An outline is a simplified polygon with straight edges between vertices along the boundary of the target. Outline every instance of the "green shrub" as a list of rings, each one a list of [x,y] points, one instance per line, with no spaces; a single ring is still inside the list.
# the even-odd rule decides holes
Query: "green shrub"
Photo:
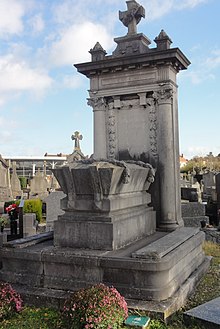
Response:
[[[39,223],[42,219],[42,201],[39,199],[32,199],[30,200],[25,200],[24,202],[23,213],[34,213],[36,214],[36,218]]]
[[[25,177],[21,177],[23,176],[19,177],[20,182],[21,186],[21,189],[25,189],[27,186],[27,178]]]
[[[15,313],[21,311],[22,307],[22,301],[20,296],[16,291],[12,289],[11,285],[7,283],[0,283],[0,319],[3,319],[11,317]]]
[[[65,328],[72,329],[87,329],[91,328],[96,329],[114,329],[121,328],[121,326],[128,315],[128,310],[126,301],[114,287],[108,287],[103,284],[99,284],[89,288],[80,290],[72,295],[65,303],[63,313],[63,321],[65,325]]]

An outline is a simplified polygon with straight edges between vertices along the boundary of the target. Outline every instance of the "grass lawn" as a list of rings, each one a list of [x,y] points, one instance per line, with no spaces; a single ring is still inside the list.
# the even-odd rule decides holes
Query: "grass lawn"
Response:
[[[176,314],[172,316],[168,325],[165,324],[153,318],[149,328],[154,329],[202,329],[201,325],[197,326],[194,322],[190,327],[183,324],[183,312],[210,300],[220,296],[220,245],[205,241],[204,246],[205,253],[213,257],[208,273],[203,278],[192,296],[188,300],[183,309],[179,310]],[[13,318],[0,322],[0,329],[70,329],[63,327],[59,312],[49,309],[44,309],[25,307],[20,313],[15,315]]]

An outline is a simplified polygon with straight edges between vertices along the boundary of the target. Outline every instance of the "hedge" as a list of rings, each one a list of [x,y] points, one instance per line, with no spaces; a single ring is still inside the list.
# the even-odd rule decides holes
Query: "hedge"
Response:
[[[39,199],[31,199],[29,200],[25,200],[24,202],[23,213],[34,213],[36,214],[36,218],[39,223],[42,219],[42,201]]]

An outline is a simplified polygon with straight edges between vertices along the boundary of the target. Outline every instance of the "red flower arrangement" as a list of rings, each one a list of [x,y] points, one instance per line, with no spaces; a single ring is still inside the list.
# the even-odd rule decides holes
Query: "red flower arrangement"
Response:
[[[17,210],[18,207],[17,204],[14,203],[12,204],[7,207],[6,206],[6,211],[8,214],[12,211]]]

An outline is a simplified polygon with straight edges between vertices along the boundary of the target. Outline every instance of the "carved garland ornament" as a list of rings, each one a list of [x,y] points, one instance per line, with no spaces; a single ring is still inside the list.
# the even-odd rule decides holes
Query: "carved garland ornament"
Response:
[[[155,173],[155,169],[148,163],[147,163],[140,161],[129,160],[125,161],[121,161],[114,159],[101,159],[97,160],[92,158],[88,159],[77,161],[80,163],[86,164],[90,164],[98,162],[98,163],[102,162],[106,162],[120,167],[124,168],[124,170],[122,176],[122,180],[123,184],[128,184],[130,181],[130,172],[128,166],[127,168],[127,164],[134,164],[144,168],[148,168],[149,170],[149,172],[147,180],[149,183],[153,183],[154,181]]]
[[[108,104],[107,121],[108,140],[108,156],[110,159],[114,159],[115,158],[116,150],[116,123],[115,110],[113,104],[115,103],[111,102]]]
[[[155,103],[155,98],[151,97],[150,97],[146,99],[147,105],[149,107],[149,111],[150,129],[149,135],[150,143],[150,150],[153,156],[155,156],[158,154],[157,145],[157,130],[158,126],[157,119],[157,115]]]

